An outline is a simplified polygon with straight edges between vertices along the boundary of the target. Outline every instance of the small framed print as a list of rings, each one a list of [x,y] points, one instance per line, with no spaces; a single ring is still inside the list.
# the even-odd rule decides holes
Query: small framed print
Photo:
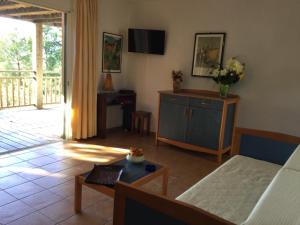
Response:
[[[102,72],[105,73],[121,73],[122,53],[122,39],[123,39],[122,35],[113,34],[104,32],[103,35],[102,59]]]
[[[194,50],[192,70],[192,76],[201,77],[212,77],[212,70],[222,64],[225,41],[226,33],[196,33],[195,36]]]

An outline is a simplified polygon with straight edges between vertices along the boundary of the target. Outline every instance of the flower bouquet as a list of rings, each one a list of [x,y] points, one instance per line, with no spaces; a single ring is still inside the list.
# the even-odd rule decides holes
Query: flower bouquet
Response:
[[[212,71],[213,79],[215,82],[219,84],[220,96],[226,98],[228,95],[231,85],[236,84],[239,80],[243,79],[245,70],[245,64],[240,62],[235,58],[234,57],[229,59],[226,63],[224,68],[220,67],[220,66]]]

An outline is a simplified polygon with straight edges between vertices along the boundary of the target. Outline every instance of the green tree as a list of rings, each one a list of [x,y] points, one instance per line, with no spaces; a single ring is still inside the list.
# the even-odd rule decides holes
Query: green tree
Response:
[[[32,39],[29,37],[19,37],[19,33],[10,33],[8,36],[0,40],[0,57],[1,65],[4,66],[4,69],[9,70],[31,70],[32,66]],[[16,74],[11,74],[14,75],[18,75],[18,73],[14,73]]]
[[[45,61],[44,69],[47,71],[59,71],[59,73],[61,69],[62,53],[62,31],[60,27],[48,26],[50,25],[45,25],[43,26],[44,44],[44,63]]]

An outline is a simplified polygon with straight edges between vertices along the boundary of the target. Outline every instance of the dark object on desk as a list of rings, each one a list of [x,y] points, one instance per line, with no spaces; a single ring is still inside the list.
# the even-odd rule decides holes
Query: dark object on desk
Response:
[[[108,166],[102,165],[94,165],[94,167],[93,169],[86,178],[85,182],[87,183],[94,184],[106,185],[110,186],[114,186],[115,185],[117,181],[119,181],[123,171],[123,166],[112,165]]]
[[[156,166],[152,164],[147,164],[145,168],[146,171],[151,172],[155,172],[156,170]]]
[[[97,132],[99,137],[104,138],[106,137],[107,106],[114,105],[121,105],[123,110],[123,122],[122,129],[130,131],[131,129],[131,113],[135,111],[136,109],[136,95],[134,91],[130,90],[122,90],[119,92],[104,93],[99,93],[97,97]]]

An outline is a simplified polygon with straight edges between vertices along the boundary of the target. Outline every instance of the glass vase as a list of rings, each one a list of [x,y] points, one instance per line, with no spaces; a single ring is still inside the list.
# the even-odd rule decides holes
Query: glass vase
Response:
[[[224,98],[227,98],[229,93],[230,87],[230,85],[226,84],[220,84],[219,87],[220,96]]]

